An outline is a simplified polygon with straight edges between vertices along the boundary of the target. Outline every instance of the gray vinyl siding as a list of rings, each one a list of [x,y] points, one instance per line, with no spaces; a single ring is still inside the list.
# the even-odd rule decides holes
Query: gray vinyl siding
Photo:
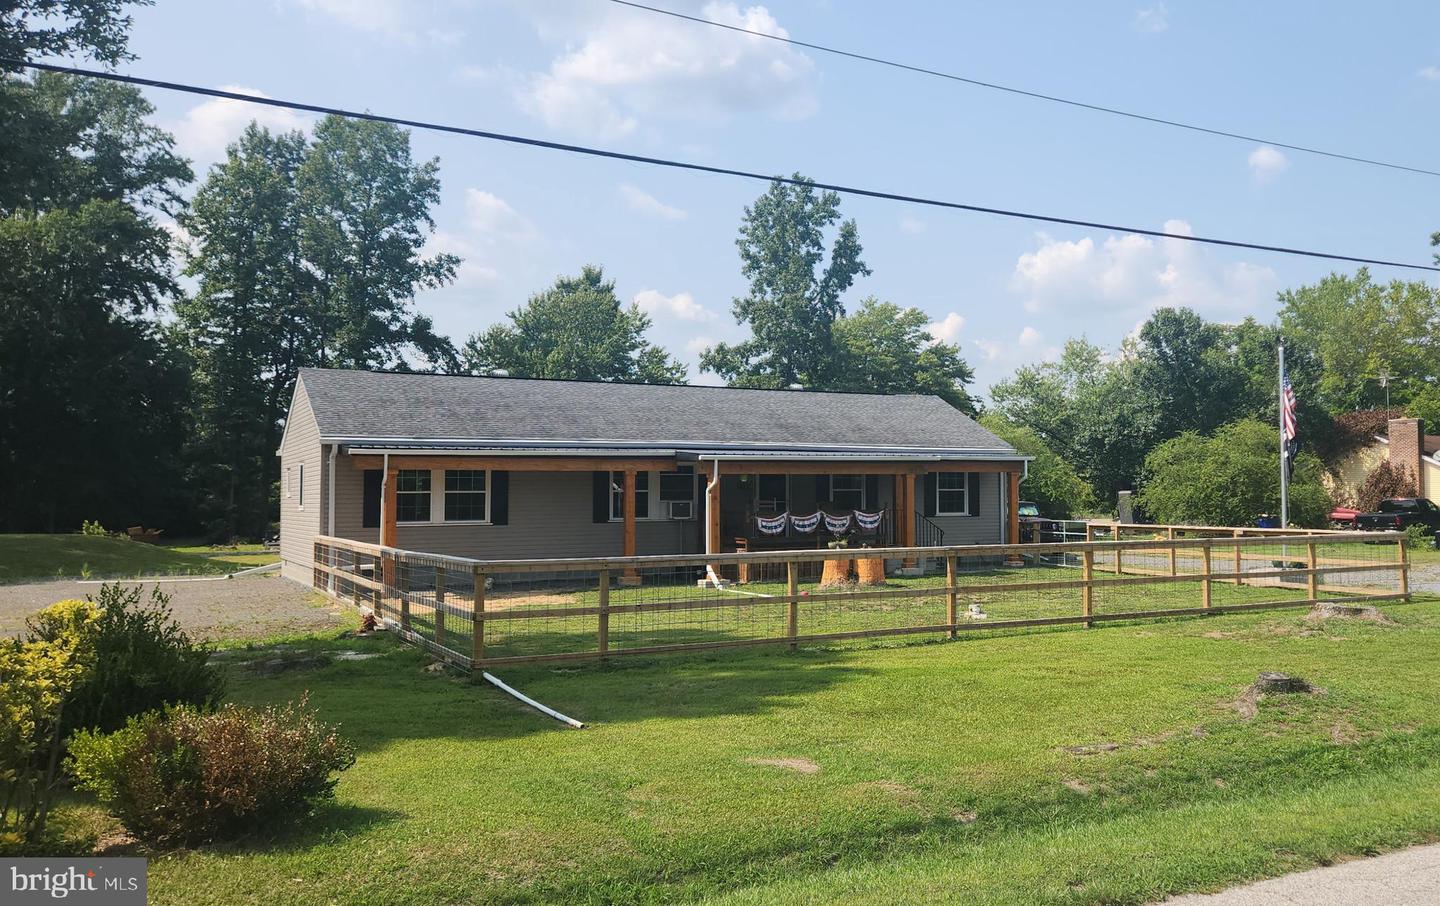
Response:
[[[324,461],[317,423],[302,383],[297,383],[280,452],[280,550],[283,576],[309,585],[312,580],[313,538],[321,533],[326,502],[323,475]],[[300,467],[304,465],[304,507],[300,505]]]
[[[509,522],[505,525],[398,524],[397,548],[479,559],[542,559],[568,557],[617,556],[623,554],[623,525],[618,522],[593,523],[591,472],[511,472],[509,478]],[[336,535],[377,544],[380,528],[363,526],[363,473],[341,457],[336,466]],[[702,552],[703,522],[697,519],[687,521],[636,520],[636,551],[639,555]]]
[[[927,517],[944,531],[944,545],[983,544],[1004,543],[1004,508],[1001,497],[1001,473],[987,472],[980,474],[979,483],[980,515],[971,517],[963,516],[939,516]]]

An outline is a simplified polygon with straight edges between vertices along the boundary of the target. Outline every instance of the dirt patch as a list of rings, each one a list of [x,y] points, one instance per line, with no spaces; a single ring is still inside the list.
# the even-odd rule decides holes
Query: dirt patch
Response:
[[[1354,619],[1384,625],[1398,625],[1374,605],[1350,605],[1331,602],[1323,602],[1313,606],[1305,618],[1306,622],[1317,623],[1332,619]]]
[[[973,824],[977,819],[977,815],[974,811],[964,810],[959,810],[951,813],[950,817],[957,822],[963,824]]]
[[[1063,746],[1062,750],[1070,754],[1080,756],[1086,756],[1116,751],[1122,748],[1121,744],[1110,742],[1095,743],[1079,745]]]
[[[912,799],[919,796],[919,791],[903,783],[889,780],[881,780],[859,784],[862,788],[879,790],[891,795],[901,798]]]
[[[805,775],[812,775],[818,773],[821,769],[817,763],[807,758],[752,758],[746,759],[746,763],[758,766],[775,767],[793,771]]]
[[[354,609],[348,606],[334,603],[297,582],[277,576],[265,575],[199,581],[157,580],[121,584],[142,584],[146,600],[154,586],[170,596],[173,618],[197,640],[252,639],[339,629],[355,625]],[[17,635],[23,631],[26,618],[56,601],[98,595],[101,585],[71,580],[52,582],[0,585],[0,635]]]
[[[1257,713],[1261,699],[1269,696],[1292,695],[1310,695],[1323,694],[1323,690],[1313,686],[1301,678],[1278,672],[1264,672],[1259,675],[1256,681],[1246,688],[1233,703],[1234,708],[1247,720],[1253,718]]]
[[[1082,795],[1087,795],[1091,794],[1093,790],[1091,786],[1078,779],[1071,778],[1062,782],[1064,786],[1072,791]]]

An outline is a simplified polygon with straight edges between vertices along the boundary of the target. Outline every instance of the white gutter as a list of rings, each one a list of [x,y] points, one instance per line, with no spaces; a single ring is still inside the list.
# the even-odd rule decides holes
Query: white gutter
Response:
[[[386,504],[388,497],[388,484],[390,472],[388,467],[389,459],[389,453],[385,453],[382,475],[381,494],[379,536],[378,541],[381,546],[385,544],[384,529],[386,522]]]
[[[328,466],[327,483],[325,488],[327,501],[327,536],[335,537],[335,466],[339,448],[339,444],[331,444]],[[328,575],[328,585],[331,595],[336,592],[336,576],[332,570]],[[331,562],[327,565],[333,568],[337,565],[335,550],[331,548],[330,558]]]
[[[709,506],[714,497],[712,490],[717,487],[721,479],[719,471],[719,461],[715,460],[712,464],[712,476],[706,485],[706,499],[707,507],[705,527],[705,551],[708,555],[712,550],[712,526],[716,523],[715,514],[709,513]],[[721,588],[721,580],[715,572],[712,564],[707,562],[706,567],[707,577],[715,588]]]

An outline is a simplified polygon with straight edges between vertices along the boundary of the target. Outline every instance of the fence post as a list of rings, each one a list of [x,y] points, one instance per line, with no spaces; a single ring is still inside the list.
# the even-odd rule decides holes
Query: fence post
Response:
[[[348,562],[351,578],[351,590],[353,606],[358,610],[360,606],[361,590],[360,581],[359,556],[358,552],[352,550],[348,552]]]
[[[602,659],[607,655],[609,647],[609,608],[610,586],[610,569],[600,569],[598,573],[598,651]]]
[[[478,567],[473,569],[473,584],[472,637],[472,671],[479,669],[483,664],[485,654],[484,647],[484,637],[485,633],[484,622],[485,600],[485,575]]]
[[[1202,558],[1202,566],[1204,577],[1202,581],[1202,609],[1209,609],[1212,605],[1212,581],[1210,577],[1212,570],[1212,555],[1211,543],[1207,538],[1201,550]]]
[[[1397,546],[1399,569],[1399,590],[1403,600],[1410,600],[1408,569],[1408,554],[1406,546],[1406,538],[1402,536],[1397,541]]]
[[[1177,553],[1173,543],[1176,539],[1176,532],[1174,527],[1167,527],[1167,540],[1171,543],[1168,556],[1169,562],[1169,572],[1172,577],[1177,576]]]
[[[948,636],[955,640],[958,636],[956,625],[958,621],[958,604],[956,587],[957,583],[957,575],[956,556],[947,554],[946,558],[947,610],[947,621],[950,627]]]
[[[1233,536],[1237,542],[1234,547],[1234,573],[1235,571],[1234,583],[1237,587],[1243,585],[1242,576],[1243,567],[1241,546],[1238,542],[1238,540],[1243,534],[1243,530],[1239,529],[1234,529]]]
[[[380,570],[376,573],[372,573],[372,580],[377,583],[372,590],[373,598],[373,611],[377,621],[383,619],[383,612],[384,600],[389,581],[393,576],[393,566],[388,554],[381,552],[379,559]]]
[[[1088,617],[1093,616],[1093,587],[1092,582],[1094,574],[1094,551],[1090,548],[1085,548],[1082,557],[1082,615]],[[1093,624],[1087,620],[1084,626],[1088,628]]]
[[[445,611],[446,607],[445,600],[445,571],[443,567],[436,566],[435,571],[435,589],[434,632],[436,645],[444,646],[446,630],[445,625]]]
[[[790,650],[795,650],[797,646],[795,639],[798,633],[798,570],[796,561],[786,561],[787,577],[787,594],[788,606],[787,635],[790,640],[789,644]]]
[[[1122,560],[1122,552],[1118,546],[1114,550],[1114,572],[1116,576],[1121,575],[1123,571]],[[1112,529],[1112,540],[1118,543],[1121,539],[1121,530],[1118,522],[1113,524]]]
[[[1309,597],[1312,601],[1319,598],[1319,578],[1317,572],[1317,543],[1312,541],[1307,543],[1308,567],[1307,592]]]
[[[400,610],[400,621],[402,629],[410,630],[410,605],[409,596],[408,565],[402,565],[397,557],[396,564],[396,591],[399,598]]]

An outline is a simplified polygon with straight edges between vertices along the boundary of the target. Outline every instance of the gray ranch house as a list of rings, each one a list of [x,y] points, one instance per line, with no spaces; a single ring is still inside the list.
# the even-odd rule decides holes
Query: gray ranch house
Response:
[[[1029,460],[939,397],[653,385],[303,368],[295,388],[280,448],[282,575],[310,584],[315,538],[325,535],[397,548],[481,559],[534,559],[816,548],[838,533],[873,546],[917,547],[1018,541],[1018,490]]]

